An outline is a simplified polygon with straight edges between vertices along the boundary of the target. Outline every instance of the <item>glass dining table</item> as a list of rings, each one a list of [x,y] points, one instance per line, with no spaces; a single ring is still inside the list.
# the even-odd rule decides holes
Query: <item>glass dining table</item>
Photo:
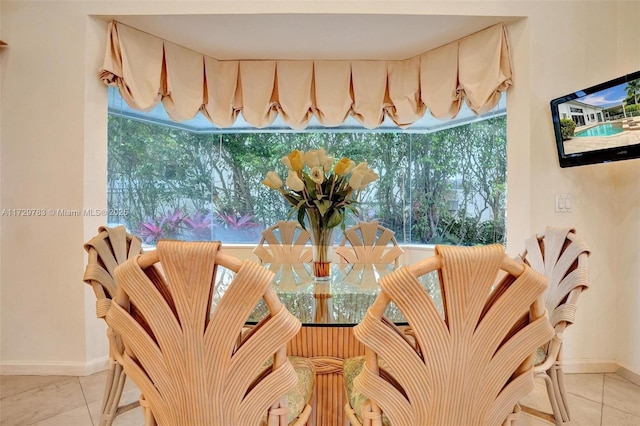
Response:
[[[273,286],[282,302],[292,314],[302,322],[302,329],[288,344],[287,351],[289,355],[308,357],[314,362],[317,371],[315,392],[311,404],[313,411],[309,425],[344,425],[346,418],[343,411],[345,401],[342,368],[344,359],[364,355],[364,345],[353,336],[353,327],[360,322],[380,291],[378,280],[400,266],[385,264],[351,264],[333,263],[329,279],[317,279],[313,277],[310,264],[300,263],[264,264],[274,273]],[[437,275],[433,273],[422,276],[419,280],[432,297],[437,306],[442,306]],[[233,279],[233,273],[222,269],[218,274],[218,283],[212,300],[214,307]],[[391,303],[384,315],[401,328],[406,327],[407,323],[401,312]],[[269,312],[264,302],[260,302],[249,317],[248,324],[256,324]]]

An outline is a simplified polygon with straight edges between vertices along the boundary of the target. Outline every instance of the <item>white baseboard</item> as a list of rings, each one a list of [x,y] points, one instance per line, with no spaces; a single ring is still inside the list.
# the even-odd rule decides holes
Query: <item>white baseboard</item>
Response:
[[[627,367],[620,366],[616,373],[621,376],[635,384],[639,386],[640,386],[640,374],[626,368]]]
[[[615,373],[620,367],[615,361],[609,360],[577,360],[565,359],[563,362],[563,369],[565,373]]]
[[[84,376],[96,373],[104,370],[108,367],[107,362],[109,357],[103,357],[86,363],[78,362],[47,362],[3,361],[0,365],[0,375],[54,375],[77,376]]]

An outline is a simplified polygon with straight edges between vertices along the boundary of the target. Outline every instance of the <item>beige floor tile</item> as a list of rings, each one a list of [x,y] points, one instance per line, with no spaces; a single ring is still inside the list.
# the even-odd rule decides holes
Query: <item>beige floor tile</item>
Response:
[[[0,376],[0,398],[4,398],[15,395],[19,393],[53,384],[57,382],[64,381],[70,379],[70,376],[32,376],[26,375],[14,376],[9,375],[5,376]]]
[[[94,426],[86,406],[86,405],[77,408],[57,415],[33,424],[33,426]]]
[[[144,424],[144,415],[142,409],[138,407],[122,414],[115,419],[113,426],[139,426]]]
[[[87,403],[91,403],[97,401],[102,401],[104,395],[105,385],[107,377],[107,371],[103,371],[89,376],[79,378]],[[139,397],[140,392],[134,383],[131,379],[126,379],[123,395],[123,397],[128,402],[136,401]]]
[[[90,415],[96,425],[97,423],[98,425],[101,412],[102,399],[91,402],[88,404],[88,408]],[[136,389],[131,390],[126,390],[123,394],[119,405],[127,405],[134,402],[138,401],[140,393]],[[120,415],[125,417],[125,414]]]
[[[640,387],[625,379],[615,374],[606,374],[604,382],[604,392],[603,403],[608,406],[636,416],[640,416]]]
[[[141,407],[136,407],[136,408],[121,414],[115,418],[113,426],[139,426],[144,424],[144,416]],[[89,404],[88,409],[95,425],[99,424],[100,411],[101,407],[101,401],[96,401]]]
[[[20,426],[35,423],[82,406],[86,405],[79,381],[77,377],[73,377],[36,389],[32,389],[0,400],[0,423],[4,426]]]
[[[100,416],[101,412],[102,400],[97,400],[87,404],[87,407],[90,414],[90,416],[94,424],[98,425],[99,423]]]
[[[608,406],[603,406],[602,426],[640,426],[640,417],[624,412]]]
[[[532,392],[520,401],[521,405],[530,407],[547,413],[551,413],[551,406],[548,397],[546,387],[543,380],[536,380],[535,388]]]
[[[601,374],[565,374],[565,388],[567,392],[590,400],[595,402],[602,403],[603,393],[604,374],[600,373]]]
[[[601,415],[601,404],[591,400],[568,393],[568,400],[572,422],[570,422],[570,426],[599,426]],[[520,405],[530,407],[548,414],[552,414],[551,406],[547,394],[546,387],[543,382],[537,382],[535,390],[525,398],[520,401]],[[536,420],[549,426],[549,423],[536,418]],[[534,416],[527,415],[529,418]],[[539,423],[532,423],[537,425]]]
[[[601,421],[602,411],[602,404],[571,394],[568,394],[568,400],[571,419],[570,426],[599,426]]]
[[[87,403],[91,403],[95,401],[102,401],[107,374],[106,370],[102,372],[83,377],[79,377],[80,384],[85,397]]]

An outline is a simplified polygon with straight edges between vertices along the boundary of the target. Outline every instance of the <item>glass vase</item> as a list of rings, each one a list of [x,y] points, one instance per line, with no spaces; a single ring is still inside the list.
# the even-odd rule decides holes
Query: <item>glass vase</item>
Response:
[[[331,259],[333,244],[333,239],[335,227],[329,228],[323,226],[323,219],[318,212],[311,210],[307,210],[307,216],[309,220],[309,230],[311,235],[313,254],[313,259],[312,263],[313,271],[313,276],[318,280],[329,280],[331,267]]]

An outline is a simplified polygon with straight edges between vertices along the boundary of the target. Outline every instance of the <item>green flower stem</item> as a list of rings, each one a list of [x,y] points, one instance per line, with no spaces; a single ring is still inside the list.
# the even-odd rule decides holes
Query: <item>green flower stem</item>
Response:
[[[309,199],[309,195],[306,189],[306,184],[303,188],[302,194],[305,201],[305,205],[309,208],[313,208],[313,205],[310,204]]]
[[[333,198],[334,189],[335,183],[338,178],[336,177],[333,178],[332,182],[329,195],[329,199],[332,200]]]
[[[351,198],[351,194],[353,193],[353,189],[351,189],[347,195],[344,199],[344,200],[334,206],[333,208],[337,209],[347,204],[347,202],[352,201],[350,198]],[[360,194],[356,194],[356,199],[357,201],[357,196]]]
[[[284,195],[289,195],[287,191],[286,191],[281,187],[277,189]],[[284,197],[286,201],[293,206],[295,206],[295,204],[290,201],[289,200],[287,197]]]

